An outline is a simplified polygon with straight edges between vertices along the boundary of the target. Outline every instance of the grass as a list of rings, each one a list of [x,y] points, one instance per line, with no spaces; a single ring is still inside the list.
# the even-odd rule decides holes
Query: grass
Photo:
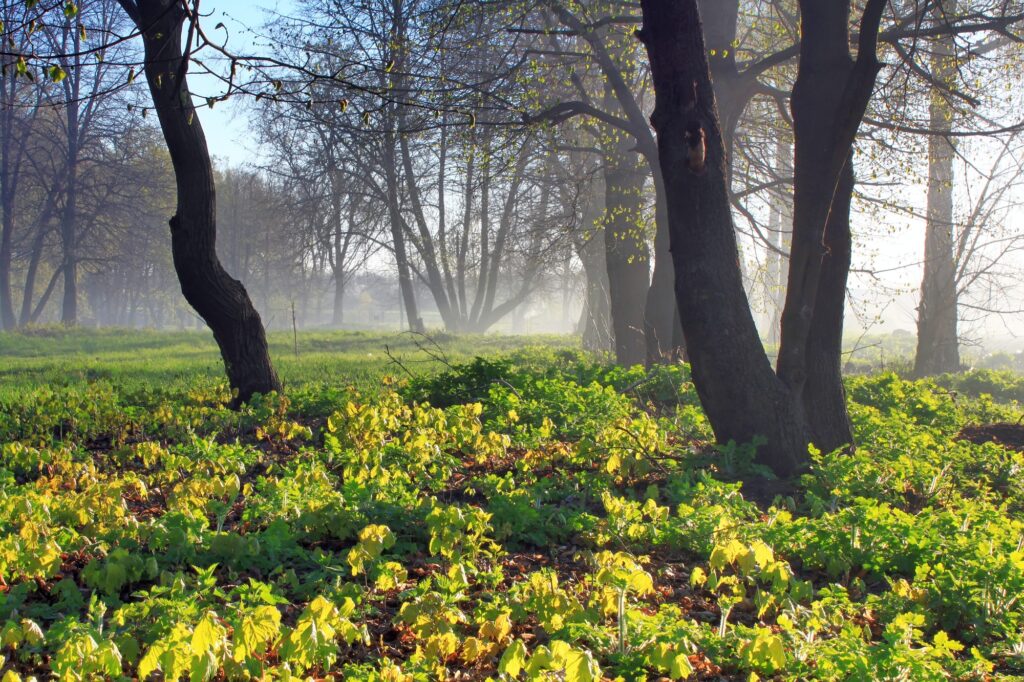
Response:
[[[0,333],[0,397],[17,395],[36,386],[80,386],[103,379],[128,392],[155,385],[176,389],[221,382],[225,371],[212,335],[207,331],[164,331],[109,329],[93,330],[43,327],[15,333]],[[533,346],[549,348],[577,348],[577,339],[563,336],[454,336],[442,333],[423,335],[401,333],[315,331],[298,333],[297,345],[289,332],[273,332],[268,337],[272,358],[286,389],[312,384],[344,385],[373,385],[383,374],[425,374],[444,368],[447,363],[464,361],[474,357]]]

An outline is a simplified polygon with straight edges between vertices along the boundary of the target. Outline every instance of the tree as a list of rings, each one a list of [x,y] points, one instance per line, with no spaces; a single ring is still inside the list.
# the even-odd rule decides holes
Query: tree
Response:
[[[609,175],[626,183],[621,189],[606,182],[606,192],[612,195],[607,203],[606,218],[614,227],[605,230],[608,283],[617,360],[621,365],[664,361],[683,354],[672,294],[672,260],[668,251],[668,227],[663,184],[657,146],[644,112],[643,88],[647,71],[638,63],[635,44],[629,31],[616,30],[617,25],[629,25],[633,18],[622,14],[614,3],[567,4],[559,0],[549,0],[544,5],[564,30],[543,32],[553,44],[544,53],[567,59],[568,65],[555,60],[553,69],[571,68],[573,92],[565,93],[562,101],[551,103],[552,93],[544,93],[542,110],[526,116],[530,121],[551,120],[559,123],[575,116],[590,116],[604,125],[600,139]],[[622,167],[641,167],[630,157],[636,152],[643,158],[654,192],[653,260],[650,247],[640,242],[647,239],[639,210],[646,192],[637,171],[624,175]],[[592,64],[600,76],[597,94],[590,94],[586,80],[578,74]],[[621,206],[621,199],[637,192],[641,193],[629,208]],[[563,46],[553,37],[558,33],[570,37],[570,46]],[[641,287],[641,274],[646,281]]]
[[[922,376],[958,370],[960,366],[953,235],[953,165],[955,154],[955,143],[948,135],[952,125],[953,112],[946,99],[947,95],[937,88],[931,91],[930,124],[936,133],[928,140],[928,185],[924,271],[918,315],[918,341],[914,370],[915,375]],[[955,76],[956,64],[954,35],[948,34],[936,39],[931,61],[933,77],[940,82],[949,83]],[[934,8],[939,19],[957,14],[957,0],[944,0]]]
[[[799,73],[792,97],[795,146],[795,182],[793,248],[778,370],[773,372],[758,336],[743,287],[727,187],[726,154],[696,0],[642,0],[644,25],[639,34],[649,54],[656,97],[652,122],[657,132],[661,164],[666,182],[678,305],[697,390],[718,440],[744,442],[765,439],[757,459],[785,476],[806,467],[808,442],[830,450],[851,442],[839,367],[845,282],[849,266],[849,202],[853,187],[852,146],[880,67],[875,52],[884,0],[869,0],[859,22],[860,33],[856,60],[849,53],[850,5],[843,1],[804,0],[800,5],[802,26]],[[696,168],[690,159],[693,153],[704,157]],[[693,143],[700,136],[706,141],[704,151]]]
[[[0,210],[2,214],[0,218],[0,329],[14,329],[17,325],[11,282],[11,266],[18,208],[19,190],[27,162],[26,151],[33,124],[42,107],[42,90],[26,78],[25,61],[17,56],[17,52],[28,50],[31,35],[26,31],[12,31],[15,27],[28,25],[29,13],[22,3],[4,3],[0,9],[0,21],[13,32],[8,36],[12,54],[5,54],[0,62]]]
[[[177,210],[170,221],[173,260],[184,297],[209,326],[219,346],[231,386],[236,392],[236,405],[248,400],[255,394],[281,390],[281,384],[271,363],[265,332],[260,318],[242,284],[225,271],[216,254],[216,207],[213,169],[204,134],[186,80],[197,14],[185,0],[117,0],[141,32],[144,45],[144,69],[154,105],[173,165],[177,188]],[[183,27],[187,21],[189,25],[188,41],[183,51]]]

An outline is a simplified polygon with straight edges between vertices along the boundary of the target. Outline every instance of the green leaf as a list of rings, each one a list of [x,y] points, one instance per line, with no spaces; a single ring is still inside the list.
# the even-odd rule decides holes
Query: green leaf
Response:
[[[514,679],[517,678],[526,665],[527,654],[527,650],[525,645],[522,641],[517,639],[513,644],[506,649],[499,662],[498,668],[498,672]]]
[[[242,662],[247,658],[263,651],[267,645],[277,638],[280,632],[281,615],[279,611],[274,606],[262,606],[243,614],[241,623],[234,633],[234,653],[233,657],[236,662]]]
[[[208,611],[193,632],[190,645],[192,654],[196,656],[201,656],[214,650],[223,640],[227,630],[217,622],[215,614]]]
[[[577,649],[573,649],[565,653],[565,661],[564,665],[565,675],[565,682],[594,682],[600,679],[600,669],[590,653],[590,652]]]
[[[138,664],[137,675],[139,680],[144,680],[147,678],[160,667],[160,658],[164,651],[163,645],[157,643],[150,647]]]

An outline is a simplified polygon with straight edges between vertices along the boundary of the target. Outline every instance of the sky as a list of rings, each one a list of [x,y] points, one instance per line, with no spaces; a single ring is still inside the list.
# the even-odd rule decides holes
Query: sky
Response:
[[[924,230],[923,222],[887,216],[887,229],[879,230],[870,217],[854,215],[854,230],[863,236],[855,246],[854,267],[884,271],[884,276],[852,275],[850,283],[852,304],[847,314],[847,329],[857,334],[865,328],[873,331],[914,330],[921,271],[918,253],[922,250]],[[262,38],[264,24],[275,14],[289,14],[295,9],[296,0],[205,0],[204,5],[206,30],[218,35],[223,33],[211,29],[222,21],[228,32],[228,50],[237,53],[267,53],[266,40]],[[249,121],[246,110],[249,103],[241,98],[235,98],[210,109],[202,108],[199,113],[211,152],[220,164],[234,166],[258,163],[260,159],[259,143]],[[974,333],[979,340],[1012,342],[1016,345],[1024,334],[1024,322],[1018,314],[999,320],[993,320]],[[192,76],[190,80],[191,90],[201,97],[222,94],[222,85],[214,79]],[[907,188],[923,197],[924,187]]]
[[[290,0],[208,0],[203,5],[205,30],[214,35],[223,35],[223,31],[214,31],[213,27],[220,23],[224,24],[228,32],[227,49],[236,53],[264,51],[260,37],[263,24],[275,13],[287,14],[293,5]],[[251,130],[245,110],[248,104],[238,98],[218,105],[212,109],[201,109],[199,114],[211,152],[219,162],[233,166],[242,165],[258,161],[259,153],[255,132]],[[190,75],[190,88],[203,97],[223,93],[223,87],[214,79]]]

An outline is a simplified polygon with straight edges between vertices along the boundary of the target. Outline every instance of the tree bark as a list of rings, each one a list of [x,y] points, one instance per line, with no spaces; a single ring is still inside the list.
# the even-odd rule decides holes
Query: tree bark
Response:
[[[960,367],[958,328],[958,300],[953,223],[953,164],[956,150],[954,139],[946,135],[952,128],[952,109],[943,93],[933,89],[930,105],[930,128],[936,133],[929,137],[929,167],[924,268],[917,322],[918,334],[914,373],[918,377],[958,371]],[[935,40],[931,60],[932,75],[939,83],[948,84],[957,76],[954,38],[951,34]],[[939,21],[956,14],[957,0],[944,0],[937,10]]]
[[[842,322],[850,260],[850,210],[854,181],[852,163],[853,145],[880,67],[876,54],[878,30],[886,0],[868,0],[861,19],[857,59],[850,55],[850,3],[846,0],[801,0],[801,48],[798,75],[791,98],[794,136],[794,220],[786,303],[782,317],[777,373],[803,407],[815,445],[826,451],[853,444],[852,430],[846,410],[844,389],[841,378]]]
[[[78,264],[77,249],[77,224],[78,167],[79,151],[78,91],[77,82],[80,75],[74,74],[76,84],[66,105],[67,138],[67,154],[64,183],[65,195],[64,209],[61,218],[61,230],[63,285],[62,313],[61,320],[64,325],[71,326],[77,324],[77,268]]]
[[[643,197],[646,175],[642,160],[629,150],[628,138],[619,130],[608,130],[606,136],[610,138],[604,160],[605,200],[604,233],[612,325],[614,330],[616,357],[618,364],[628,366],[645,363],[647,352],[645,337],[645,303],[650,283],[650,256],[644,231],[642,227]]]
[[[696,0],[642,0],[644,23],[640,35],[648,50],[656,96],[652,122],[657,132],[661,164],[665,179],[680,317],[697,392],[719,442],[767,440],[757,450],[757,460],[783,475],[794,474],[806,464],[807,433],[802,415],[785,386],[774,374],[763,349],[744,289],[727,185],[726,152],[719,123]],[[703,168],[693,169],[691,161],[693,132],[702,130],[707,148]]]
[[[234,405],[248,401],[255,394],[281,390],[281,384],[272,365],[263,324],[243,285],[224,270],[216,254],[216,207],[213,171],[204,133],[193,105],[186,78],[188,63],[182,49],[182,30],[186,15],[180,4],[172,0],[120,0],[123,6],[143,33],[146,77],[175,172],[177,191],[176,213],[170,220],[173,260],[184,297],[211,329],[219,346],[231,387],[237,392]]]

